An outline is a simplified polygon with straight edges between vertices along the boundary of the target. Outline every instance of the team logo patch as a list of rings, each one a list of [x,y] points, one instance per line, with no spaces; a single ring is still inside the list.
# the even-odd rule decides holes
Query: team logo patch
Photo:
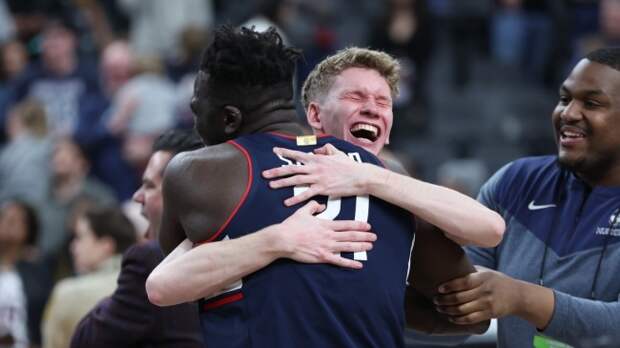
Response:
[[[616,236],[616,237],[620,236],[620,217],[618,216],[619,212],[617,210],[613,213],[612,213],[607,221],[607,226],[601,226],[597,227],[596,232],[597,235],[607,235]]]
[[[304,136],[297,136],[296,139],[296,144],[299,146],[307,146],[316,145],[317,143],[317,139],[315,135],[308,135]]]
[[[609,219],[609,223],[608,221],[610,227],[615,229],[620,228],[620,217],[616,216],[619,214],[616,210],[616,212],[612,213]]]

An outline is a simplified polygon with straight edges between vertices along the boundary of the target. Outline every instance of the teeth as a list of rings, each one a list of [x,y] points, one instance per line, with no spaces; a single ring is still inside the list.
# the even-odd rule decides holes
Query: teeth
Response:
[[[364,130],[370,132],[376,137],[378,133],[378,128],[372,125],[358,123],[351,128],[351,132],[359,131],[360,130]]]
[[[584,137],[584,134],[578,132],[568,131],[563,131],[562,134],[564,137],[575,138],[580,138]]]

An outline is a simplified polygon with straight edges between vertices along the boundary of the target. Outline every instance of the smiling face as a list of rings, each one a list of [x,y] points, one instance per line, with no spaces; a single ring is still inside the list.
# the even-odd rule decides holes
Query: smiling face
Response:
[[[373,69],[353,67],[345,70],[336,76],[330,89],[322,100],[311,102],[308,107],[307,114],[309,124],[317,134],[328,134],[347,141],[364,148],[375,155],[381,151],[384,145],[388,143],[393,120],[391,90],[386,80],[380,73]]]
[[[618,177],[620,170],[620,72],[608,66],[583,59],[576,66],[560,88],[560,96],[559,101],[553,112],[552,118],[558,149],[559,162],[576,172],[591,184],[606,185],[614,183],[613,179]]]

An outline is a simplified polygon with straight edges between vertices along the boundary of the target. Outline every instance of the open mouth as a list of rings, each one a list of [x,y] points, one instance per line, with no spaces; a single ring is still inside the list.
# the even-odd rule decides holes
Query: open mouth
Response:
[[[379,128],[373,125],[364,123],[356,123],[351,127],[350,131],[352,135],[358,139],[362,139],[363,140],[372,142],[376,141],[380,134]]]
[[[563,140],[576,140],[581,139],[586,137],[586,132],[579,128],[575,127],[569,127],[565,126],[560,129],[560,139]]]

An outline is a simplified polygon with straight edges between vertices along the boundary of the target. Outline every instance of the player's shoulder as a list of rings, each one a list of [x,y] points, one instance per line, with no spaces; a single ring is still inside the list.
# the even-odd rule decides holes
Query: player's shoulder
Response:
[[[214,145],[205,147],[191,151],[181,152],[173,157],[167,166],[166,171],[166,176],[182,176],[187,179],[187,175],[197,171],[203,172],[219,168],[223,165],[236,161],[241,154],[235,147],[228,143]]]
[[[557,160],[557,156],[533,156],[518,159],[511,162],[499,171],[504,181],[509,181],[518,184],[528,182],[532,180],[539,179],[554,175],[558,171]]]
[[[496,204],[504,209],[508,209],[522,205],[521,199],[529,195],[544,192],[550,187],[560,172],[556,156],[536,156],[534,157],[526,157],[515,160],[509,163],[497,171],[486,183],[482,188],[479,197],[486,204]]]
[[[543,156],[533,156],[520,158],[515,160],[511,162],[511,167],[513,167],[513,170],[518,170],[523,172],[528,173],[544,170],[549,167],[554,165],[557,161],[557,156],[547,155]]]

